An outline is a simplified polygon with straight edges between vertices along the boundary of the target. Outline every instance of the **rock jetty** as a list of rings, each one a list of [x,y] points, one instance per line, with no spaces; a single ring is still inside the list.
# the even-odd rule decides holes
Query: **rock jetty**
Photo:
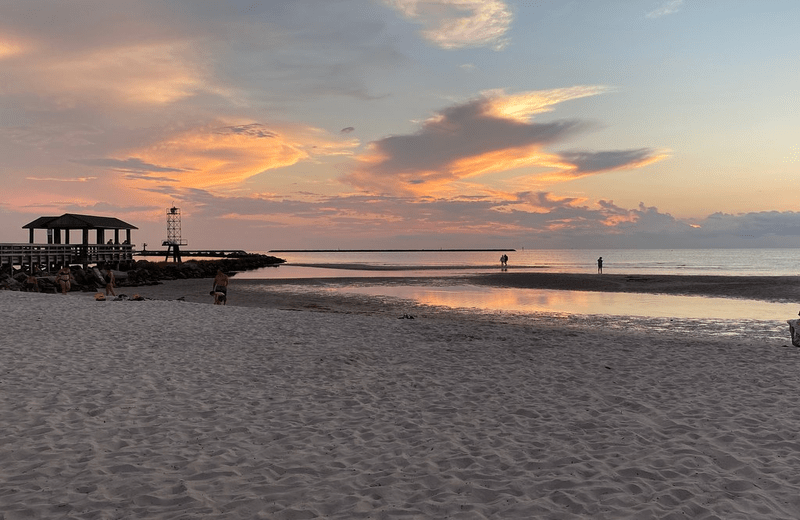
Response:
[[[136,261],[130,269],[124,270],[113,269],[117,287],[133,287],[159,284],[163,281],[192,278],[213,278],[219,269],[231,277],[238,272],[267,267],[276,267],[286,261],[273,256],[257,254],[247,254],[238,257],[215,260],[193,260],[179,263],[167,262],[153,262],[145,260]],[[28,274],[22,271],[14,270],[13,274],[8,272],[0,273],[0,288],[11,290],[31,290],[43,292],[56,292],[61,291],[55,280],[55,273],[36,272],[36,286],[31,285]],[[102,277],[106,270],[104,266],[90,267],[86,270],[80,266],[70,266],[73,279],[70,291],[96,291],[106,287]]]

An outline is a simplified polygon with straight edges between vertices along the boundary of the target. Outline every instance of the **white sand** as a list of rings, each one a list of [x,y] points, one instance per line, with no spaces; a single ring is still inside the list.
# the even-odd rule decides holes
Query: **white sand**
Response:
[[[657,338],[572,321],[534,321],[525,325],[441,313],[410,320],[383,313],[373,315],[283,310],[162,301],[95,302],[86,295],[28,294],[2,291],[0,305],[5,332],[0,339],[0,519],[351,518],[734,519],[796,519],[800,517],[800,351],[760,339],[707,337],[697,324]]]

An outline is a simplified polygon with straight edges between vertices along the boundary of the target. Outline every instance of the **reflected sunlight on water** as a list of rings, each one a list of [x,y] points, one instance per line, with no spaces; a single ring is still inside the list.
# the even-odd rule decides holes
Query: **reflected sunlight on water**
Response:
[[[695,334],[789,342],[787,319],[797,316],[798,305],[739,299],[628,293],[594,292],[513,288],[492,288],[467,285],[441,286],[436,287],[387,283],[372,285],[366,279],[364,283],[330,284],[310,286],[304,283],[269,286],[243,285],[240,290],[336,294],[371,297],[387,303],[405,301],[429,307],[456,310],[466,310],[472,314],[496,316],[505,321],[528,323],[535,321],[580,324],[588,319],[595,325],[611,329],[634,331],[646,331],[650,334]]]
[[[797,304],[790,304],[736,299],[627,293],[564,291],[559,290],[488,288],[466,285],[446,287],[390,286],[345,287],[335,289],[340,292],[375,296],[386,296],[412,300],[420,304],[458,308],[472,308],[485,311],[532,312],[547,312],[577,314],[600,314],[655,317],[768,320],[781,320],[790,319],[797,315]]]

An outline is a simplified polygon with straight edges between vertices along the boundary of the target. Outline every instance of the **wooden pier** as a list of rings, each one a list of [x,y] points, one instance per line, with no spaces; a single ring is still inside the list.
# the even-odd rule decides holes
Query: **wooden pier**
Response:
[[[13,266],[38,266],[49,270],[62,265],[108,263],[118,264],[133,261],[133,246],[128,244],[42,244],[20,243],[1,243],[0,248],[0,267]]]

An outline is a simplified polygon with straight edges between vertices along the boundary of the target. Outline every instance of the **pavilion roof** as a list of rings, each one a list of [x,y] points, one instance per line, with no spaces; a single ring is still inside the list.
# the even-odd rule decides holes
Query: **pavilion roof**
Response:
[[[92,216],[88,215],[70,214],[68,213],[60,216],[43,216],[23,226],[24,229],[138,229],[137,227],[123,221],[114,217]]]

